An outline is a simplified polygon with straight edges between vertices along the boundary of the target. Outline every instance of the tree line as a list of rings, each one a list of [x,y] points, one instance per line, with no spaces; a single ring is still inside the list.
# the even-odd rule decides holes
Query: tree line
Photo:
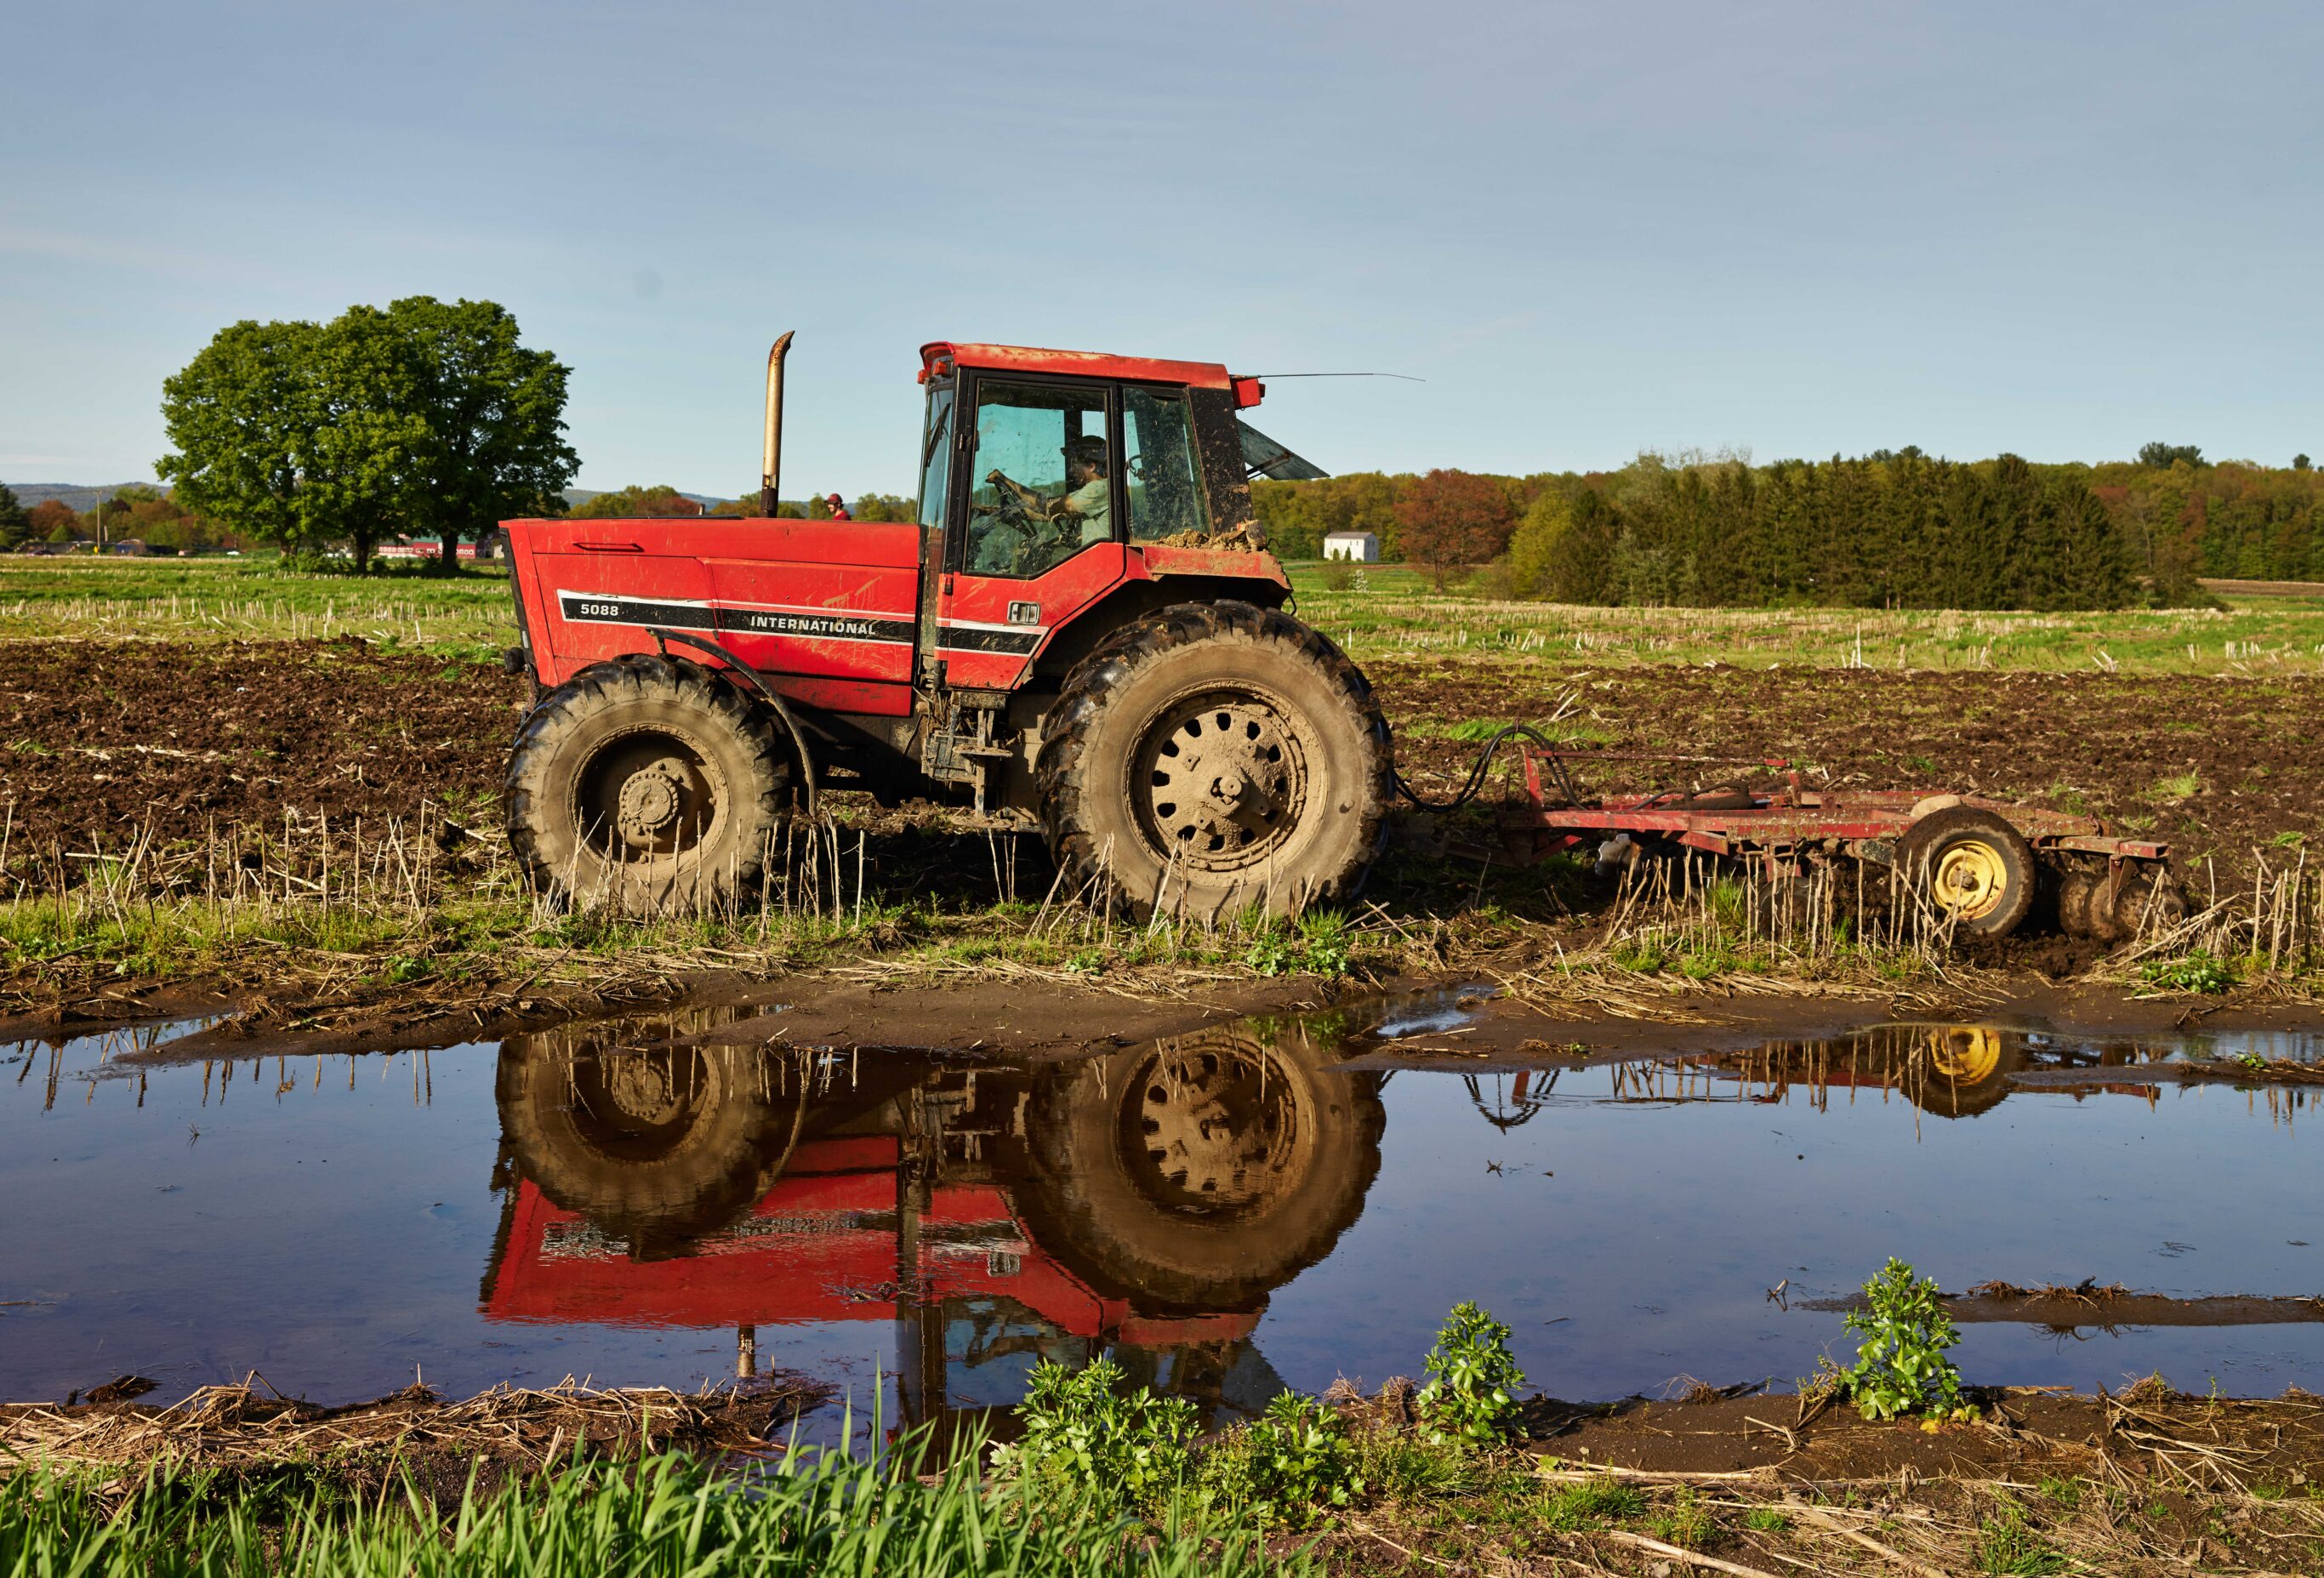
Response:
[[[1619,471],[1504,476],[1438,470],[1421,476],[1358,474],[1307,483],[1254,483],[1256,510],[1279,555],[1314,558],[1328,531],[1373,531],[1388,557],[1417,564],[1443,584],[1455,571],[1480,570],[1489,588],[1511,595],[1585,603],[1718,605],[1782,604],[1981,608],[2108,608],[2144,599],[2172,604],[2205,601],[2199,577],[2324,580],[2324,482],[2303,454],[2288,468],[2204,460],[2197,448],[2153,443],[2126,463],[2038,465],[2012,455],[1968,463],[1931,457],[1916,448],[1756,466],[1738,456],[1643,456]]]

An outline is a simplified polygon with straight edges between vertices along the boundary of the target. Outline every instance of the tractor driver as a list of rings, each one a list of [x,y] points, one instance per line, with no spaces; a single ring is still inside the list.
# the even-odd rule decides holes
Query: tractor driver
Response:
[[[1009,521],[987,521],[971,555],[971,570],[982,574],[1038,573],[1075,549],[1111,539],[1111,484],[1107,471],[1106,439],[1092,434],[1069,439],[1064,448],[1066,492],[1052,500],[1018,485],[995,472],[988,480],[1018,496],[1025,524]]]

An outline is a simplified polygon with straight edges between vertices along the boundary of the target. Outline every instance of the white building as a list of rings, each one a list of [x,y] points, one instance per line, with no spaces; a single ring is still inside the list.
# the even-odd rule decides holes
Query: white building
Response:
[[[1327,533],[1323,540],[1323,556],[1326,560],[1338,559],[1366,563],[1378,562],[1379,555],[1379,537],[1373,532],[1347,531]]]

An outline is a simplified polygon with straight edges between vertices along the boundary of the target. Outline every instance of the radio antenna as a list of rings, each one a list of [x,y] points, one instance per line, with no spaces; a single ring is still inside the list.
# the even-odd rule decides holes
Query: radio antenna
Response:
[[[1260,379],[1345,377],[1385,377],[1414,382],[1427,382],[1425,378],[1391,373],[1369,371],[1365,372],[1317,372],[1280,374],[1259,374],[1251,375]]]

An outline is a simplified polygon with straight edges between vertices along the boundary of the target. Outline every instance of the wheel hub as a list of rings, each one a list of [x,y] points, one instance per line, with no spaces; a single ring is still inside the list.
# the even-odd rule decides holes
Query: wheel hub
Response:
[[[678,1105],[675,1081],[666,1062],[641,1055],[617,1058],[604,1086],[614,1107],[624,1116],[641,1124],[657,1125],[671,1121]]]
[[[622,842],[635,846],[651,843],[677,819],[683,807],[684,767],[675,758],[664,758],[650,762],[631,775],[621,786],[617,801],[616,830]]]
[[[1257,1204],[1274,1195],[1297,1127],[1286,1080],[1279,1074],[1270,1080],[1256,1060],[1207,1050],[1157,1059],[1133,1088],[1137,1094],[1132,1144],[1143,1153],[1149,1193],[1181,1208],[1232,1209]]]
[[[1982,843],[1968,842],[1947,848],[1939,858],[1932,880],[1933,897],[1940,906],[1963,919],[1976,919],[1991,911],[2001,900],[2008,875],[1998,853]]]
[[[1276,707],[1261,697],[1240,693],[1199,697],[1168,712],[1147,734],[1133,795],[1141,822],[1164,858],[1197,869],[1231,872],[1255,864],[1270,855],[1296,826],[1305,798],[1306,767],[1296,736]]]
[[[1976,1086],[1991,1078],[2000,1065],[2002,1054],[2001,1031],[1987,1027],[1957,1027],[1932,1032],[1927,1047],[1931,1063],[1936,1071],[1956,1085]]]

